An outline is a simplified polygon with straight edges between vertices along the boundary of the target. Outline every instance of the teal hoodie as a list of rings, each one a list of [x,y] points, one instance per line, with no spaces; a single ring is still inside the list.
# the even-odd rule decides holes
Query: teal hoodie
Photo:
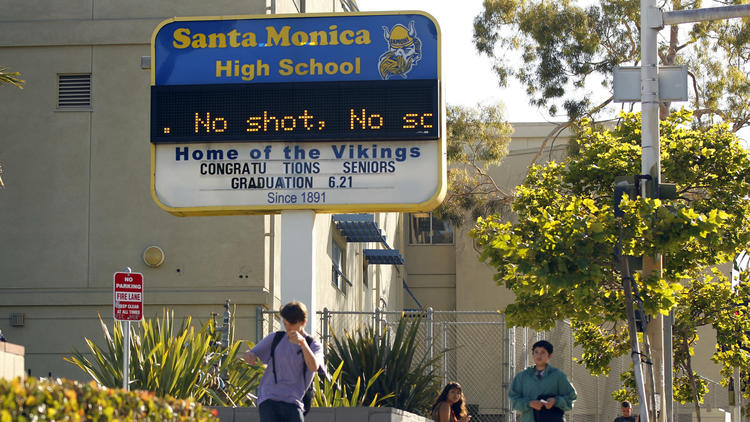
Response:
[[[517,374],[512,383],[508,395],[510,399],[513,410],[521,412],[521,422],[534,422],[534,409],[529,406],[530,402],[543,394],[555,396],[556,400],[555,406],[565,411],[571,410],[574,402],[577,397],[575,389],[568,379],[564,372],[547,364],[544,374],[540,380],[536,376],[536,368],[532,366]]]

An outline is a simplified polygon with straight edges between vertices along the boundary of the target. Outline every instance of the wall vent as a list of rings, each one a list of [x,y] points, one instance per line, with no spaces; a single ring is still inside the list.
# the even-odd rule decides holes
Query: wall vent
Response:
[[[91,74],[58,74],[58,109],[91,109]]]
[[[21,327],[25,325],[25,314],[21,312],[12,312],[14,313],[10,313],[10,325],[14,327]]]

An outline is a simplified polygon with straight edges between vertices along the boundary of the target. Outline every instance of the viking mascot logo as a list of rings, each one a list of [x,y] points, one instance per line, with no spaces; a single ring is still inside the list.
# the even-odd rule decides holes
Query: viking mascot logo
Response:
[[[408,30],[404,25],[397,24],[390,28],[383,26],[384,36],[389,48],[386,52],[381,55],[379,59],[379,71],[382,79],[386,80],[395,75],[399,75],[405,79],[414,66],[416,66],[422,56],[422,45],[421,41],[417,36],[414,26],[414,21],[410,21]]]

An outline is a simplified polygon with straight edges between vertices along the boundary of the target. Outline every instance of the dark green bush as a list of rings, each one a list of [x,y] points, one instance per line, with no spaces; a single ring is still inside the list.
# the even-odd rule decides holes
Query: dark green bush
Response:
[[[354,391],[359,383],[363,382],[369,385],[361,400],[369,403],[377,396],[382,399],[377,403],[382,406],[392,407],[419,414],[425,413],[439,392],[440,380],[436,364],[442,357],[442,351],[430,359],[422,344],[417,343],[421,316],[414,318],[402,318],[395,330],[387,329],[383,335],[379,336],[369,327],[358,329],[353,333],[345,332],[343,339],[335,335],[333,345],[327,358],[329,367],[332,370],[343,364],[341,380],[347,391]],[[371,381],[382,370],[382,375]]]
[[[43,380],[30,377],[25,379],[16,378],[11,381],[0,379],[0,422],[49,421],[189,421],[214,421],[218,420],[210,409],[205,408],[191,399],[178,400],[170,397],[160,398],[151,392],[139,391],[126,392],[120,389],[110,389],[99,387],[94,381],[84,384],[70,380]]]

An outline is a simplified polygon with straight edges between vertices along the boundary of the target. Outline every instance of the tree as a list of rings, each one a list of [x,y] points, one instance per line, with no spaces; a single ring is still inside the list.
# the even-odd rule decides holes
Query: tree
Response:
[[[557,114],[561,105],[571,121],[584,116],[595,117],[613,100],[609,94],[598,94],[592,89],[600,84],[610,89],[614,66],[624,65],[637,66],[640,62],[640,2],[636,0],[603,0],[586,7],[579,6],[574,1],[522,0],[484,0],[484,11],[474,20],[474,43],[477,50],[495,60],[494,68],[501,86],[505,86],[510,78],[515,78],[526,87],[531,104],[547,108],[552,115]],[[665,30],[658,47],[660,65],[686,64],[689,70],[692,84],[691,103],[697,123],[705,125],[726,121],[733,133],[750,124],[750,43],[750,23],[746,20],[704,22],[692,25],[673,25]],[[665,10],[681,10],[728,4],[742,4],[742,0],[726,0],[707,2],[688,0],[667,0],[662,3]],[[661,105],[661,116],[668,116],[669,103]],[[523,63],[516,69],[514,61],[517,57]]]
[[[482,253],[481,257],[496,269],[495,280],[515,293],[517,299],[504,310],[508,323],[543,330],[552,328],[557,320],[570,319],[576,343],[584,349],[580,362],[593,374],[607,374],[610,360],[629,351],[621,270],[614,259],[616,247],[621,246],[624,255],[641,256],[661,252],[665,259],[663,276],[634,274],[634,285],[648,315],[675,311],[676,321],[674,334],[677,399],[699,402],[705,390],[696,382],[690,361],[697,325],[712,325],[721,345],[728,351],[717,350],[713,358],[726,369],[738,364],[745,371],[750,369],[750,356],[743,348],[750,347],[744,330],[750,321],[745,303],[750,299],[750,289],[745,284],[732,291],[727,280],[706,271],[708,267],[729,261],[750,242],[750,159],[726,124],[697,129],[687,128],[692,113],[681,110],[661,122],[661,160],[664,178],[677,184],[679,199],[667,200],[623,197],[620,206],[625,216],[616,219],[613,210],[614,176],[640,173],[640,115],[631,113],[622,114],[620,123],[611,130],[599,130],[588,121],[582,121],[580,134],[575,141],[576,152],[561,163],[553,161],[543,166],[533,166],[523,184],[519,186],[512,204],[518,223],[512,224],[496,216],[480,219],[471,233]]]
[[[502,190],[487,171],[491,166],[498,165],[507,154],[512,128],[503,118],[503,107],[499,105],[479,105],[475,107],[447,106],[447,158],[451,166],[448,170],[448,187],[446,197],[436,212],[440,218],[451,221],[455,226],[462,225],[467,214],[471,215],[472,221],[478,217],[501,212],[508,209],[512,195]]]
[[[706,391],[706,383],[696,377],[689,377],[694,373],[689,356],[692,352],[692,345],[697,338],[697,327],[710,324],[715,328],[719,345],[712,359],[720,365],[724,386],[737,367],[747,368],[747,359],[750,355],[741,348],[749,343],[747,335],[750,331],[750,321],[747,299],[750,294],[750,287],[746,281],[733,289],[725,275],[713,268],[695,279],[681,296],[676,309],[676,324],[672,327],[677,340],[674,348],[675,360],[675,398],[683,403],[694,401],[697,410],[698,403],[691,399],[693,391],[698,391],[701,398]],[[746,385],[744,391],[749,391]]]

